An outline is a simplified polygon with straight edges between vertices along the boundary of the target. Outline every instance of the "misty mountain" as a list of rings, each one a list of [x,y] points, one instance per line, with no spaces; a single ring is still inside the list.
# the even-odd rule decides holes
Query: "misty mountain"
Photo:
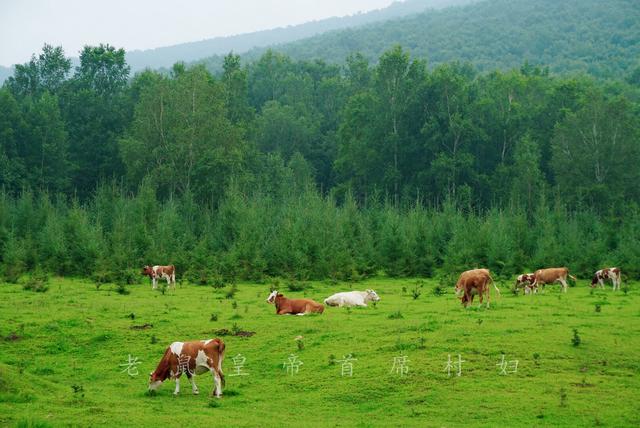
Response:
[[[226,37],[221,37],[147,50],[136,50],[127,52],[126,58],[133,72],[149,67],[154,68],[169,67],[178,61],[192,62],[214,55],[224,55],[231,51],[242,53],[256,47],[262,47],[291,42],[334,30],[357,27],[372,23],[415,14],[423,12],[428,9],[437,9],[455,5],[468,4],[476,0],[408,0],[401,2],[395,2],[386,8],[344,17],[336,17],[310,22],[304,24]]]
[[[0,66],[0,84],[6,79],[12,75],[13,75],[13,68],[11,67]]]
[[[340,63],[353,52],[360,52],[374,63],[383,52],[395,45],[401,45],[415,57],[427,59],[430,66],[445,62],[459,61],[472,63],[481,71],[519,67],[526,61],[536,65],[549,65],[551,72],[583,72],[603,78],[627,76],[640,65],[640,2],[636,0],[488,0],[463,6],[436,10],[353,28],[330,32],[272,48],[298,60],[321,60]],[[214,56],[203,61],[211,71],[219,71],[222,61],[222,56]],[[256,60],[266,49],[252,49],[242,57],[245,62]]]

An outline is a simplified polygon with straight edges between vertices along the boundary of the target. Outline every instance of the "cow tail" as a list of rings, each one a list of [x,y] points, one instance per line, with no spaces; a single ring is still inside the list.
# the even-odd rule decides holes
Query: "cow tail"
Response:
[[[494,287],[497,292],[500,297],[501,295],[500,289],[499,289],[491,276],[489,276],[489,278]]]
[[[225,346],[224,342],[221,340],[219,341],[218,350],[218,365],[216,369],[217,372],[221,380],[221,385],[223,388],[226,387],[226,383],[223,371],[222,370],[222,365],[224,357],[225,350]]]
[[[175,267],[176,266],[172,265],[173,270],[172,268],[171,282],[173,283],[175,289],[176,280],[175,279]]]

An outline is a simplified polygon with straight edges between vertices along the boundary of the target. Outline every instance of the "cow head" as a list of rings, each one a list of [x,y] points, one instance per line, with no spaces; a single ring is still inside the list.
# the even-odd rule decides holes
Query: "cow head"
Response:
[[[148,266],[144,266],[142,271],[141,274],[144,275],[151,277],[153,277],[154,273],[152,267]]]
[[[275,300],[278,295],[279,294],[277,290],[275,290],[271,292],[266,301],[270,304],[274,304],[275,302]]]
[[[163,380],[161,376],[158,376],[156,372],[151,372],[150,374],[148,387],[149,391],[155,391],[162,384],[165,379],[164,378]]]
[[[380,300],[380,298],[375,291],[371,289],[367,289],[366,291],[367,295],[367,299],[372,301],[376,302]]]
[[[455,289],[455,294],[458,298],[462,299],[462,298],[464,295],[464,288],[462,284],[461,283],[457,283]]]
[[[596,273],[592,279],[591,286],[590,284],[591,288],[597,287],[596,286],[598,283],[598,276]]]

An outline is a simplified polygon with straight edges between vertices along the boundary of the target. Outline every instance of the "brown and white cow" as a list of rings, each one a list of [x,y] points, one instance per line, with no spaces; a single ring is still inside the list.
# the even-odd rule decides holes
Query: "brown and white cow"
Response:
[[[592,280],[591,286],[592,288],[599,284],[599,288],[604,288],[604,280],[611,279],[613,286],[613,291],[620,289],[621,279],[621,274],[620,269],[616,267],[606,268],[596,271]]]
[[[537,285],[534,289],[533,284],[535,280],[535,273],[528,273],[526,274],[522,274],[517,277],[515,285],[516,289],[517,290],[524,287],[525,294],[537,293]]]
[[[184,373],[191,383],[193,394],[199,394],[199,390],[191,376],[209,372],[213,375],[214,387],[212,394],[219,398],[222,394],[222,388],[224,384],[224,375],[222,370],[225,348],[224,341],[217,339],[213,339],[184,342],[174,342],[166,349],[165,353],[154,372],[150,372],[149,385],[149,390],[154,391],[166,380],[170,378],[175,380],[176,385],[174,395],[178,394],[180,390],[179,378]]]
[[[535,278],[534,282],[531,287],[537,287],[558,282],[562,285],[562,290],[566,293],[568,288],[567,281],[567,276],[574,280],[572,281],[577,281],[576,277],[569,274],[568,268],[564,267],[558,268],[552,268],[540,269],[534,272]]]
[[[285,297],[279,292],[274,290],[267,299],[267,302],[275,305],[277,315],[289,314],[296,315],[304,315],[310,313],[323,313],[324,309],[323,305],[310,299],[289,299]]]
[[[153,289],[157,289],[157,283],[158,277],[166,280],[169,287],[172,285],[175,290],[175,283],[176,285],[175,276],[175,265],[161,266],[157,265],[152,267],[147,265],[143,267],[142,275],[148,276],[152,279]]]
[[[462,304],[466,307],[470,304],[472,304],[475,294],[479,295],[480,305],[483,303],[483,299],[486,294],[487,300],[487,309],[490,305],[490,289],[489,285],[493,283],[495,289],[500,295],[500,291],[493,281],[493,280],[488,269],[473,269],[462,273],[457,281],[455,289],[456,294],[460,299]]]

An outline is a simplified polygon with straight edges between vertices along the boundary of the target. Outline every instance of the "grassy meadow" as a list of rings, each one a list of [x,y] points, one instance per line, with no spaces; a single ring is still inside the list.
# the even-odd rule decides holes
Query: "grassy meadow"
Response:
[[[163,294],[152,290],[150,284],[129,286],[130,295],[118,294],[114,285],[97,288],[90,281],[52,278],[47,292],[37,293],[12,284],[0,284],[0,425],[5,426],[326,426],[640,426],[640,295],[637,284],[628,284],[628,292],[590,289],[583,280],[563,295],[557,286],[548,287],[542,295],[514,296],[503,282],[501,298],[492,290],[492,308],[462,308],[449,286],[438,296],[436,281],[373,279],[358,283],[311,282],[304,291],[290,291],[283,284],[279,289],[288,297],[306,296],[320,301],[336,291],[375,289],[382,299],[375,307],[352,309],[327,308],[321,316],[276,316],[274,306],[265,303],[271,284],[239,283],[235,296],[228,298],[230,287],[216,288],[184,284]],[[174,381],[167,381],[154,396],[147,393],[147,379],[170,342],[222,337],[226,344],[226,386],[222,399],[210,398],[213,381],[209,374],[194,377],[201,393],[194,397],[186,377],[182,377],[180,396],[173,397]],[[459,353],[463,361],[460,376],[448,376],[445,368],[449,353],[455,362]],[[341,377],[340,359],[351,353],[355,359],[352,377]],[[394,356],[406,355],[409,371],[404,377],[392,371]],[[288,375],[282,365],[292,353],[303,363],[296,375]],[[504,353],[507,361],[518,360],[517,372],[501,376],[499,364]],[[245,356],[244,376],[234,376],[233,355]],[[137,377],[123,372],[129,356],[139,360]],[[250,337],[216,335],[219,330],[256,332]]]

